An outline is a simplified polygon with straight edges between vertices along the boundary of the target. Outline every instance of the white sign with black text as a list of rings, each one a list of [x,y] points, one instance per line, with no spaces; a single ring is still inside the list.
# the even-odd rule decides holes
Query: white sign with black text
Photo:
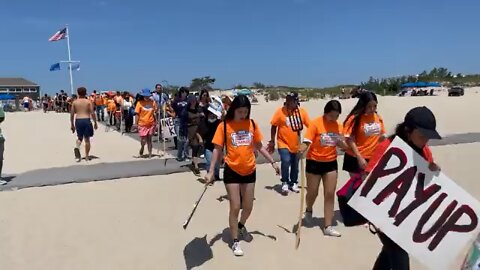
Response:
[[[480,212],[480,203],[472,196],[441,172],[433,172],[429,170],[427,161],[401,139],[397,137],[393,141],[375,167],[350,200],[348,204],[361,214],[413,257],[431,269],[439,270],[444,269],[454,269],[454,264],[460,257],[465,249],[477,235],[480,229],[478,219]]]

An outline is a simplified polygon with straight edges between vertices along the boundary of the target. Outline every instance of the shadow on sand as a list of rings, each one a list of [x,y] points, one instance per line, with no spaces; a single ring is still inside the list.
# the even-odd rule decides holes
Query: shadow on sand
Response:
[[[186,245],[183,251],[185,261],[186,269],[189,270],[202,265],[212,259],[213,259],[213,254],[212,247],[216,242],[221,241],[227,245],[230,249],[231,242],[232,242],[229,228],[225,228],[222,232],[213,237],[210,241],[207,241],[207,234],[202,237],[196,237]],[[263,233],[259,231],[253,231],[249,232],[249,236],[244,241],[249,243],[253,241],[255,235],[265,237],[275,241],[277,240],[276,236]]]
[[[290,190],[290,191],[285,193],[283,192],[282,191],[282,184],[276,184],[272,186],[265,186],[265,189],[268,190],[272,190],[279,194],[283,196],[288,196],[289,193],[292,193],[297,194],[295,193]],[[300,188],[301,188],[300,184],[299,187]]]
[[[88,156],[88,160],[92,160],[99,159],[99,157],[98,156],[90,155]],[[82,160],[86,161],[87,159],[87,157],[83,157]]]
[[[289,194],[287,193],[282,192],[282,185],[280,184],[275,184],[277,185],[269,186],[265,186],[265,189],[270,190],[272,190],[283,196],[287,196]]]
[[[324,217],[313,217],[312,222],[308,223],[306,223],[304,219],[302,222],[302,227],[309,228],[313,228],[318,227],[322,230],[324,229],[325,225],[325,221]],[[339,210],[335,210],[334,213],[333,219],[332,226],[337,226],[339,222],[343,223],[342,217]],[[285,231],[285,232],[290,233],[296,233],[298,229],[298,223],[295,223],[290,231],[289,229],[284,227],[285,226],[277,225],[277,226]]]

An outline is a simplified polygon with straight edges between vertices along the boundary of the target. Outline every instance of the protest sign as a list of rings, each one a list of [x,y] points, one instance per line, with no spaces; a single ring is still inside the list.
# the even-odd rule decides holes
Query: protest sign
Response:
[[[435,270],[448,269],[454,269],[453,264],[458,260],[465,248],[476,236],[480,229],[478,219],[480,212],[480,203],[474,198],[441,172],[433,172],[429,170],[427,161],[416,152],[401,139],[397,137],[393,141],[375,167],[350,200],[348,204],[361,214],[412,256],[430,268]]]
[[[171,117],[168,118],[160,119],[162,127],[162,132],[163,138],[169,138],[176,137],[176,134],[174,126],[173,118]]]

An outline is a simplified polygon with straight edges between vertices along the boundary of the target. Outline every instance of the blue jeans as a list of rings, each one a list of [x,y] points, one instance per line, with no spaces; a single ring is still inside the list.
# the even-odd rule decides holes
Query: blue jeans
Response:
[[[206,162],[206,166],[207,174],[210,168],[213,152],[207,149],[206,148],[204,152]],[[219,178],[219,171],[220,169],[219,162],[218,160],[216,166],[215,164],[214,175],[216,180],[220,179]]]
[[[175,120],[174,118],[174,125],[175,131],[177,135],[177,159],[180,160],[184,160],[186,157],[187,159],[187,150],[188,152],[187,145],[187,137],[185,136],[181,136],[180,133],[180,121],[177,117]]]
[[[96,106],[96,112],[97,120],[100,121],[104,121],[105,108],[106,107],[102,105],[100,106]]]
[[[281,162],[281,179],[282,183],[286,183],[291,186],[298,183],[298,175],[299,171],[298,167],[299,163],[299,160],[296,153],[290,153],[288,149],[284,148],[279,148],[278,151],[280,156]]]

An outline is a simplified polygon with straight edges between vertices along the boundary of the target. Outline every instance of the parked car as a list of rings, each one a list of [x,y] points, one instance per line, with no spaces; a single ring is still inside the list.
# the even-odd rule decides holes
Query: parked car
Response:
[[[464,89],[461,87],[453,87],[448,90],[448,96],[463,96],[464,94]]]

